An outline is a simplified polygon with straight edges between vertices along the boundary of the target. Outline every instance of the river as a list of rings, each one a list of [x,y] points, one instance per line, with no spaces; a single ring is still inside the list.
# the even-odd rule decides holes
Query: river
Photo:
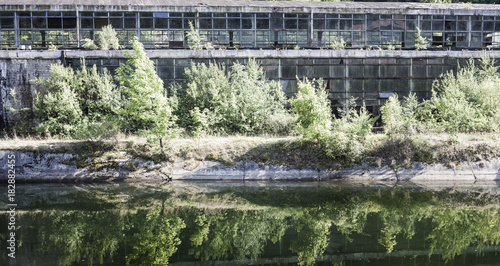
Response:
[[[80,184],[36,184],[16,185],[15,229],[9,228],[10,216],[5,198],[0,203],[1,265],[254,265],[500,265],[500,186],[496,183],[422,183],[355,183],[333,181],[329,182],[199,182]],[[15,233],[15,259],[9,256],[9,233]],[[2,185],[1,189],[7,191],[7,185]]]

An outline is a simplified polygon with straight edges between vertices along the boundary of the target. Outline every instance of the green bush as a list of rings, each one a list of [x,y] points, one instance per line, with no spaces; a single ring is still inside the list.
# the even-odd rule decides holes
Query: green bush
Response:
[[[102,50],[108,50],[112,48],[113,49],[117,50],[121,48],[117,34],[112,25],[107,25],[102,27],[101,31],[98,32],[98,38],[101,51]]]
[[[500,99],[500,75],[497,71],[498,67],[494,66],[494,61],[487,57],[483,57],[477,66],[472,58],[465,67],[459,67],[457,73],[449,72],[445,74],[433,84],[433,96],[425,106],[428,109],[423,111],[426,115],[432,119],[443,128],[450,132],[474,132],[481,131],[485,132],[498,131],[500,128]]]
[[[36,128],[38,132],[70,136],[77,131],[79,126],[84,124],[83,121],[87,121],[91,123],[98,123],[103,121],[107,121],[110,116],[116,115],[120,107],[120,94],[113,82],[112,76],[105,69],[102,74],[98,72],[95,65],[90,69],[86,69],[84,60],[82,63],[82,68],[76,71],[71,68],[58,65],[50,65],[50,75],[49,79],[39,78],[32,80],[35,84],[45,89],[35,91],[35,117],[38,123]]]
[[[351,104],[346,113],[343,117],[334,120],[332,132],[328,138],[326,144],[326,151],[329,156],[335,159],[342,160],[346,163],[349,164],[354,162],[360,160],[366,149],[367,136],[372,132],[372,129],[377,117],[373,118],[364,106],[357,110],[354,104]]]
[[[291,122],[290,116],[284,107],[286,103],[284,94],[278,83],[268,81],[260,65],[251,58],[245,66],[236,62],[227,73],[224,66],[211,63],[208,66],[204,64],[195,64],[186,69],[187,87],[180,100],[179,116],[181,117],[181,124],[191,132],[195,131],[200,118],[204,121],[204,128],[210,133],[222,133],[226,134],[237,133],[251,134],[270,133],[278,133],[292,128],[285,124]],[[282,117],[282,122],[277,131],[273,128],[276,124],[276,117]],[[192,110],[198,110],[194,114]]]
[[[389,98],[385,104],[381,108],[382,119],[384,123],[384,129],[386,134],[392,137],[403,134],[404,135],[411,135],[422,129],[423,125],[420,124],[417,119],[417,114],[419,111],[419,106],[418,101],[415,94],[410,93],[410,95],[404,99],[403,106],[400,102],[397,94]]]
[[[310,81],[306,79],[303,81],[299,81],[298,86],[299,90],[295,98],[291,100],[292,111],[298,115],[296,126],[298,132],[308,141],[316,141],[323,146],[327,154],[334,159],[343,161],[349,164],[359,159],[365,150],[367,136],[371,133],[373,125],[377,118],[372,118],[369,112],[363,106],[358,112],[353,103],[350,103],[343,116],[337,119],[333,119],[329,100],[322,81]]]

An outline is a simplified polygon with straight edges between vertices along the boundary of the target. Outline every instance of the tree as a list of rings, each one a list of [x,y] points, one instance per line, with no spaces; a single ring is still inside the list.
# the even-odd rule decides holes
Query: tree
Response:
[[[136,38],[132,45],[134,53],[125,53],[129,60],[117,69],[116,74],[116,78],[119,82],[122,92],[124,100],[123,108],[120,113],[125,121],[125,127],[132,132],[136,132],[147,135],[149,141],[154,142],[159,141],[163,150],[163,140],[174,136],[176,132],[174,128],[174,123],[177,117],[173,114],[176,104],[176,97],[167,97],[167,92],[163,86],[163,82],[156,73],[154,62],[146,55],[143,45]]]
[[[417,27],[417,33],[415,33],[415,48],[417,51],[421,50],[425,50],[429,44],[429,40],[421,35],[421,31],[420,28]]]
[[[296,123],[297,131],[307,139],[312,141],[316,139],[320,140],[322,138],[328,135],[332,128],[332,115],[327,93],[324,89],[325,87],[322,80],[315,82],[315,80],[311,81],[306,79],[303,81],[298,80],[298,92],[295,97],[291,100],[292,112],[296,113],[298,116]]]

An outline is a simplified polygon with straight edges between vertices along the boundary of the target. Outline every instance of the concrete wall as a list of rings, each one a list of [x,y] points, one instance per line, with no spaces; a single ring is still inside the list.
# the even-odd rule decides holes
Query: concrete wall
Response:
[[[10,112],[6,106],[19,110],[28,109],[24,113],[29,116],[33,115],[33,105],[34,85],[29,81],[37,77],[49,77],[49,68],[50,64],[61,64],[61,52],[49,52],[33,54],[22,51],[15,51],[11,52],[1,51],[0,56],[0,121],[0,130],[2,130],[11,124],[17,122],[21,119],[20,112]],[[10,92],[13,88],[16,95],[16,100],[14,100]]]

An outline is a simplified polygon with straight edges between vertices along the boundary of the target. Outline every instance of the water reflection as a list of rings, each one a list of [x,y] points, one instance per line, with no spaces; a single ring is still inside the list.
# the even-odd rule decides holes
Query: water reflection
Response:
[[[175,183],[158,185],[121,185],[43,186],[23,186],[18,189],[18,196],[22,202],[18,217],[18,254],[15,264],[20,265],[35,261],[39,264],[79,265],[94,264],[121,265],[136,265],[197,264],[201,261],[225,261],[231,264],[289,264],[310,265],[324,262],[330,265],[349,265],[358,262],[367,262],[371,265],[435,265],[451,262],[455,265],[474,265],[478,263],[497,265],[500,259],[496,254],[500,238],[499,195],[475,187],[464,189],[450,188],[435,190],[404,186],[386,187],[331,183],[317,183],[272,185],[261,187],[257,184],[242,184],[217,185],[200,183],[192,185]],[[0,230],[4,239],[7,227],[6,215],[2,215]],[[2,254],[3,265],[10,265],[7,256]],[[7,241],[2,241],[2,251]]]

